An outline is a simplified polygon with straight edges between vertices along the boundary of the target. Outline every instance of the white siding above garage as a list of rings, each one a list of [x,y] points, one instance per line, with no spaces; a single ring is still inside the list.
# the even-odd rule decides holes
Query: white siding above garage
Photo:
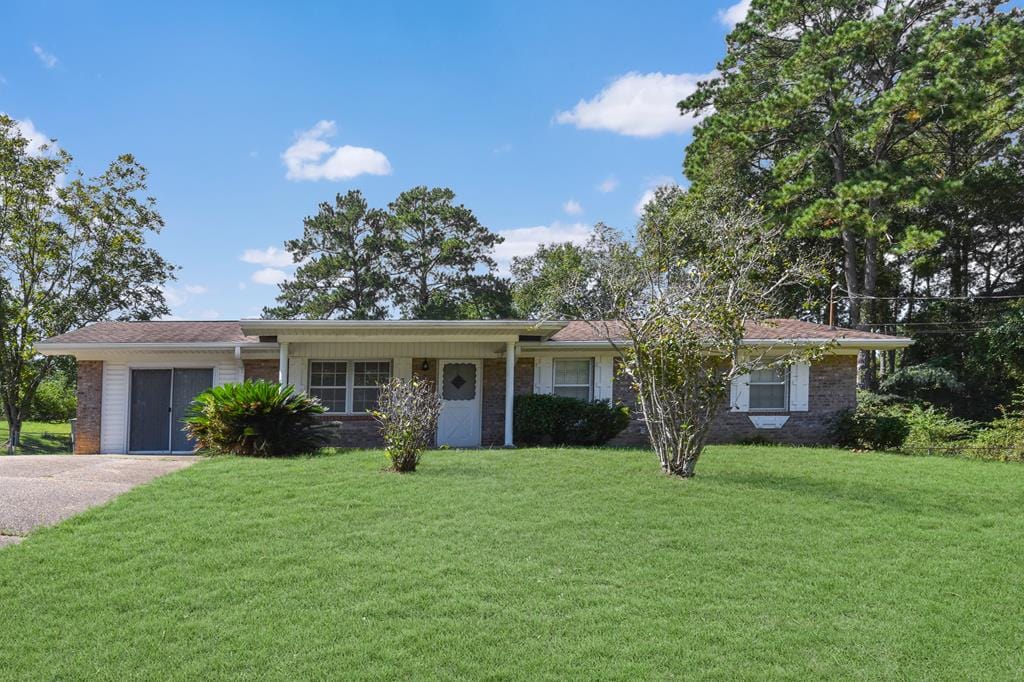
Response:
[[[242,377],[232,351],[213,353],[178,352],[169,351],[144,353],[121,353],[114,359],[105,359],[103,369],[102,402],[100,433],[100,449],[103,454],[126,454],[128,445],[128,428],[130,401],[130,385],[131,369],[182,368],[213,368],[213,380],[215,385],[241,381]]]

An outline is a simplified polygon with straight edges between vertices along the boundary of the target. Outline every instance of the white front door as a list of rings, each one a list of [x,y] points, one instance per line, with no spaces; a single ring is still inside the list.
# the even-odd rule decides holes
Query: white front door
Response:
[[[478,447],[481,443],[481,402],[480,398],[482,374],[481,362],[477,360],[443,360],[438,363],[438,384],[440,388],[442,407],[438,425],[437,444],[455,447]]]

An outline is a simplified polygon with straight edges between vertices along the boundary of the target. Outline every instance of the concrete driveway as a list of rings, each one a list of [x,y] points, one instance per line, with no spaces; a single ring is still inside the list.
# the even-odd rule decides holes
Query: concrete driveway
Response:
[[[136,486],[162,475],[190,466],[198,459],[191,456],[176,456],[54,455],[0,456],[0,547],[16,543],[38,526],[51,525],[91,507],[99,505]]]

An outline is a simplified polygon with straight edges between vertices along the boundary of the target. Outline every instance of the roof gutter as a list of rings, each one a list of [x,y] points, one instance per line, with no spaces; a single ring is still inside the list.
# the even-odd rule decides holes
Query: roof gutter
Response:
[[[56,343],[40,342],[35,344],[36,351],[43,355],[65,355],[88,351],[120,350],[151,351],[215,351],[251,348],[270,349],[277,348],[278,344],[274,342],[246,343],[232,342],[185,342],[163,343],[124,343],[104,342],[90,343],[86,342],[78,343]]]

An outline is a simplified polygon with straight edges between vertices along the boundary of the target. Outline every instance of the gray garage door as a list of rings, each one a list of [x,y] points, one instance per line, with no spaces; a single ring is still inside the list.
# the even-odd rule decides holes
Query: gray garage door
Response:
[[[213,385],[213,370],[209,368],[182,368],[178,369],[132,369],[129,447],[130,452],[148,453],[191,452],[194,445],[183,431],[183,419],[194,397]]]

